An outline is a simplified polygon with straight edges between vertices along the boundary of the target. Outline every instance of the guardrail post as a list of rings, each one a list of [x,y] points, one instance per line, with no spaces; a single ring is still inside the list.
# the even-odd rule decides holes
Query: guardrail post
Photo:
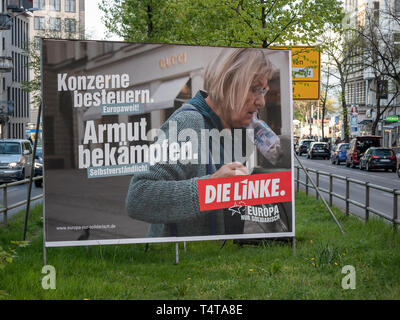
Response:
[[[330,172],[329,177],[329,203],[331,207],[333,204],[333,177]]]
[[[346,201],[346,208],[345,213],[347,217],[349,214],[349,183],[350,183],[348,179],[348,177],[346,177],[346,197],[345,195]]]
[[[369,218],[369,209],[368,209],[370,205],[370,189],[369,182],[367,182],[365,186],[366,186],[365,193],[365,221],[368,222]]]
[[[316,170],[316,185],[319,190],[319,172],[320,171]],[[316,192],[316,199],[319,200],[319,195],[317,191]]]
[[[398,193],[397,195],[396,190],[394,190],[393,193],[394,198],[393,199],[393,229],[396,230],[397,230],[397,225],[396,221],[398,216]]]
[[[309,179],[307,173],[306,176],[306,182],[305,180],[306,184],[306,196],[308,196],[308,185]]]
[[[3,223],[5,228],[7,228],[8,223],[7,210],[8,206],[7,199],[7,184],[5,184],[3,190],[3,199],[5,211],[3,213]]]

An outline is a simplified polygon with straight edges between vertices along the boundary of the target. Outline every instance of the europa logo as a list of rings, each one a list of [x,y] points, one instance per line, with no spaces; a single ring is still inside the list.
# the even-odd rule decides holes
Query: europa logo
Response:
[[[202,211],[226,208],[232,207],[239,202],[247,206],[252,205],[286,202],[291,201],[291,171],[279,172],[241,176],[223,178],[207,179],[198,179],[199,200],[200,210]]]

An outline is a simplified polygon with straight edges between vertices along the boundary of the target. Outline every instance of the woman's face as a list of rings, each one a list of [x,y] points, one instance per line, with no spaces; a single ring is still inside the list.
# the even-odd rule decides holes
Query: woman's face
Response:
[[[257,109],[265,106],[265,93],[269,90],[267,78],[263,77],[256,77],[253,81],[247,94],[246,100],[242,109],[238,112],[232,112],[230,115],[230,124],[232,128],[247,127],[250,123],[255,112],[257,112]]]

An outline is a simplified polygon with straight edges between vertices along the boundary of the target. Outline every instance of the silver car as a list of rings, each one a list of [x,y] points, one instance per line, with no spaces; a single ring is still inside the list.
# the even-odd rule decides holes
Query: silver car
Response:
[[[0,181],[4,181],[21,180],[26,178],[30,176],[31,172],[32,160],[32,148],[31,144],[28,140],[16,139],[4,139],[0,141]]]

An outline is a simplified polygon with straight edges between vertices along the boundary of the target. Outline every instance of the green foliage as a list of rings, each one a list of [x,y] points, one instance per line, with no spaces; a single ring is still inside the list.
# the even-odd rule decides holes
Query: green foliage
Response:
[[[43,258],[42,228],[40,219],[42,207],[37,208],[31,213],[28,234],[32,241],[27,248],[15,247],[19,258],[10,263],[6,263],[6,269],[0,273],[1,288],[7,292],[0,299],[122,299],[193,299],[197,300],[216,299],[259,299],[263,300],[280,299],[396,299],[400,299],[400,233],[393,232],[391,224],[372,218],[365,224],[356,217],[347,217],[336,208],[332,208],[347,235],[342,235],[321,201],[301,192],[296,194],[296,256],[292,250],[291,243],[267,239],[259,246],[247,245],[239,246],[228,241],[222,249],[220,241],[188,242],[186,253],[180,244],[180,264],[174,265],[175,243],[153,243],[146,253],[144,244],[101,246],[81,247],[47,248],[48,263],[57,269],[57,290],[44,290],[41,285]],[[19,217],[13,217],[6,232],[0,227],[0,243],[4,248],[13,239],[20,239],[24,221],[23,211]],[[341,271],[344,265],[353,265],[356,272],[356,290],[344,290],[341,285],[344,275]]]
[[[108,30],[120,36],[129,41],[144,42],[164,42],[209,45],[267,47],[271,45],[285,45],[306,44],[314,42],[328,29],[338,29],[343,17],[341,0],[303,0],[299,1],[291,0],[199,0],[103,0],[99,8],[105,13],[104,22]]]

